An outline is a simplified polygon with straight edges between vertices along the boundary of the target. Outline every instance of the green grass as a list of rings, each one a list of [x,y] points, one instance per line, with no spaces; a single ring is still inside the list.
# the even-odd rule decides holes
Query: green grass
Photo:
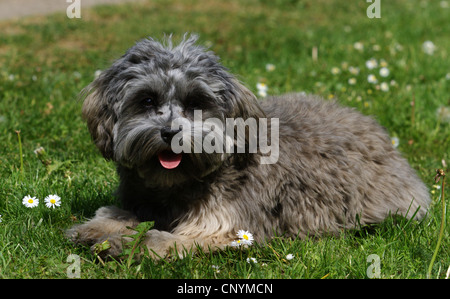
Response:
[[[0,21],[0,216],[0,278],[67,278],[67,258],[71,253],[81,256],[81,278],[366,278],[369,254],[377,254],[380,258],[381,278],[425,278],[437,241],[441,218],[440,191],[434,187],[435,168],[442,168],[442,159],[450,164],[450,116],[437,116],[438,107],[450,107],[450,33],[449,8],[441,8],[441,1],[382,1],[381,19],[367,19],[365,1],[282,0],[214,1],[169,1],[165,0],[115,6],[103,6],[82,10],[82,19],[68,19],[64,12],[45,17],[32,17],[16,21]],[[160,38],[170,32],[179,40],[185,31],[200,33],[202,43],[207,44],[221,57],[224,64],[256,93],[257,82],[265,82],[271,95],[297,91],[319,94],[328,99],[337,98],[345,105],[355,107],[363,113],[374,116],[391,134],[399,139],[399,149],[434,193],[429,216],[421,223],[393,217],[379,225],[356,232],[345,232],[339,237],[299,240],[276,238],[268,244],[255,245],[246,250],[227,249],[210,254],[202,252],[192,258],[155,261],[144,258],[141,263],[100,262],[87,248],[75,247],[63,237],[65,229],[92,216],[98,207],[115,202],[113,194],[118,182],[113,164],[105,161],[94,147],[80,114],[81,104],[77,99],[78,92],[93,79],[96,70],[105,68],[137,40],[149,36]],[[450,264],[449,229],[448,224],[430,277],[443,279]],[[386,79],[379,75],[380,66],[370,71],[364,63],[371,58],[385,61],[390,72]],[[50,174],[33,151],[42,146],[54,166]],[[62,200],[61,208],[46,209],[43,200],[48,194],[58,194]],[[27,209],[20,201],[28,194],[42,200],[37,209]],[[388,92],[367,81],[368,74],[375,74],[380,84],[384,81],[390,85]],[[422,45],[428,39],[438,47],[431,56],[423,52]],[[349,66],[360,68],[358,75],[350,74]],[[318,60],[313,60],[311,54],[314,47],[318,49]],[[256,257],[258,264],[246,263],[248,257]],[[363,43],[363,50],[354,49],[355,42]],[[265,70],[268,63],[275,65],[275,71]],[[356,78],[356,85],[349,84],[349,78]],[[21,148],[15,131],[20,130]],[[293,254],[295,259],[287,260],[286,254]]]

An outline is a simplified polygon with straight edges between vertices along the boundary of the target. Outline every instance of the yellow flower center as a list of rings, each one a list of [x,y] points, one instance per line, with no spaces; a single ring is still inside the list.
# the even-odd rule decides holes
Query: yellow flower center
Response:
[[[248,236],[244,234],[243,237],[245,240],[249,240]]]
[[[50,203],[55,204],[56,202],[56,200],[54,199],[50,199]]]
[[[29,199],[28,202],[28,203],[32,204],[34,202],[33,199]]]

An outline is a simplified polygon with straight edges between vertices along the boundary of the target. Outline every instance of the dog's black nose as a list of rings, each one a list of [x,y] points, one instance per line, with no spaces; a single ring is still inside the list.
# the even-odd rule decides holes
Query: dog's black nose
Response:
[[[174,135],[181,131],[181,129],[176,129],[174,130],[170,127],[163,127],[161,130],[161,136],[164,141],[169,144],[170,144]]]

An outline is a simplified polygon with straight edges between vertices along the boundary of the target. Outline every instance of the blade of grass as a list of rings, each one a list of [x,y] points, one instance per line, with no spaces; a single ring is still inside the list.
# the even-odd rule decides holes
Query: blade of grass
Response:
[[[23,182],[24,174],[23,157],[23,152],[21,138],[20,133],[21,131],[19,130],[17,130],[15,131],[18,137],[19,148],[20,162],[20,177]]]
[[[431,273],[433,265],[440,247],[444,232],[445,224],[445,216],[446,212],[445,195],[444,197],[445,191],[445,174],[443,170],[438,168],[437,173],[437,174],[435,178],[436,183],[438,182],[440,178],[442,178],[441,193],[441,203],[442,207],[441,216],[441,221],[438,239],[435,250],[429,265],[427,274],[427,278],[431,278]]]

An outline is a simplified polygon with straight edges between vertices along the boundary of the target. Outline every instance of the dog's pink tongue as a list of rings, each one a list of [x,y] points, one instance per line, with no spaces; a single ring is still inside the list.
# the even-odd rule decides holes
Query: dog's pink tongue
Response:
[[[167,169],[173,169],[177,167],[180,163],[182,158],[182,154],[176,154],[170,151],[164,151],[160,153],[159,152],[158,157],[160,162],[163,167]]]

